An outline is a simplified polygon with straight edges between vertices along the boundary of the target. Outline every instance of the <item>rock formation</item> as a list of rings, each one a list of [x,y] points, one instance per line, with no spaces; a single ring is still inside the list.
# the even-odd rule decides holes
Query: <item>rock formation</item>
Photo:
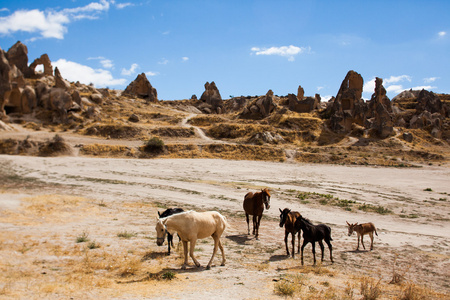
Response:
[[[386,95],[386,91],[382,84],[383,80],[380,78],[376,77],[375,82],[375,86],[374,93],[371,98],[368,104],[368,115],[372,117],[366,120],[365,124],[366,128],[374,130],[378,137],[383,138],[389,137],[393,132],[393,117],[391,113],[392,109],[390,99]]]
[[[55,83],[55,87],[58,88],[62,88],[67,90],[71,87],[69,82],[64,79],[61,75],[59,70],[56,66],[54,73]]]
[[[206,82],[204,86],[205,90],[200,97],[200,100],[208,105],[202,105],[201,108],[203,110],[209,110],[212,112],[221,113],[222,111],[223,105],[223,101],[219,91],[214,81],[210,82],[212,83]]]
[[[344,131],[348,132],[352,129],[352,124],[355,123],[359,125],[363,125],[365,120],[365,115],[367,108],[362,98],[363,83],[363,79],[361,75],[351,69],[347,74],[341,85],[336,97],[328,108],[330,110],[329,114],[331,115],[330,120],[330,126],[333,131]]]
[[[298,101],[302,101],[304,97],[304,89],[300,86],[302,85],[299,85],[297,93],[297,97]]]
[[[264,118],[270,115],[275,109],[277,107],[273,100],[273,91],[269,90],[265,96],[258,97],[258,98],[245,107],[243,111],[240,115],[241,118],[260,119]]]
[[[302,98],[302,100],[297,100],[299,99],[298,95],[297,97],[293,94],[288,94],[288,106],[291,111],[293,111],[301,113],[307,113],[319,108],[320,104],[320,95],[316,94],[314,98],[312,97],[306,97],[306,99]]]
[[[135,80],[128,85],[123,93],[124,95],[133,96],[137,97],[142,98],[150,102],[158,102],[157,94],[157,90],[153,87],[147,78],[145,74],[146,73],[140,73]]]
[[[7,54],[7,58],[10,64],[12,64],[16,66],[22,73],[26,75],[29,74],[28,59],[28,51],[26,46],[19,41],[8,50]]]
[[[35,74],[35,68],[39,65],[43,65],[43,75],[46,76],[52,76],[53,74],[53,68],[50,60],[47,54],[43,54],[38,58],[33,61],[33,63],[31,63],[29,67],[31,75],[32,76],[36,75]]]
[[[5,104],[7,100],[8,99],[12,89],[10,72],[11,68],[7,59],[4,51],[0,48],[0,120],[5,120],[6,116],[6,113],[4,109]]]

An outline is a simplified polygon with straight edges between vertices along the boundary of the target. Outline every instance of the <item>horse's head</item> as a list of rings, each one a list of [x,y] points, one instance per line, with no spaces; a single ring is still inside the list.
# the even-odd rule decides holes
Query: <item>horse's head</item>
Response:
[[[262,194],[263,202],[265,206],[265,207],[267,211],[270,207],[270,197],[271,197],[269,189],[266,188],[261,190]]]
[[[355,229],[355,227],[357,224],[358,223],[352,224],[348,223],[348,221],[346,221],[346,222],[348,226],[348,236],[351,236]]]
[[[287,217],[287,216],[291,210],[287,208],[286,207],[283,211],[280,209],[279,209],[281,214],[280,215],[280,227],[283,227],[286,221]]]
[[[163,222],[162,220],[158,219],[155,228],[157,237],[157,241],[156,241],[158,246],[162,246],[164,242],[166,235],[167,232],[166,227]]]

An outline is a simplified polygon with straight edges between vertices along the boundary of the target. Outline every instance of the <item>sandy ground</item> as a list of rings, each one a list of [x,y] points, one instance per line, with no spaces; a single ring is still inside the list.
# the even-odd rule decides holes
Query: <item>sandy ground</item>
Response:
[[[49,158],[1,155],[2,176],[9,174],[28,179],[15,185],[0,186],[0,271],[0,298],[96,299],[100,298],[117,299],[278,299],[274,289],[281,279],[303,276],[296,297],[313,299],[342,298],[344,291],[349,298],[359,299],[359,277],[366,275],[380,280],[383,292],[381,299],[392,299],[396,288],[388,284],[395,272],[401,274],[405,280],[426,286],[448,296],[450,291],[450,233],[450,171],[449,167],[427,166],[416,168],[381,168],[375,167],[241,161],[176,159],[153,160],[70,157]],[[156,246],[154,229],[157,212],[174,206],[201,211],[217,210],[226,216],[231,226],[222,238],[228,263],[220,267],[220,251],[211,270],[191,267],[180,271],[182,251],[178,249],[170,256],[166,256],[167,246]],[[334,265],[330,263],[328,249],[325,250],[325,261],[321,266],[312,268],[311,245],[305,247],[305,266],[301,266],[299,258],[287,258],[284,243],[284,229],[278,226],[279,210],[286,207],[298,211],[315,223],[326,223],[332,228]],[[256,191],[264,186],[272,189],[271,208],[263,214],[259,241],[248,235],[242,208],[243,197],[249,191]],[[392,213],[383,215],[354,208],[350,211],[312,201],[302,201],[296,197],[299,192],[324,194],[390,209]],[[347,237],[346,222],[374,222],[378,229],[373,251],[356,251],[356,236]],[[212,254],[212,239],[197,243],[196,255],[204,267]],[[119,260],[135,260],[139,268],[127,276],[115,264],[120,265]],[[97,249],[88,250],[85,243],[74,242],[83,232],[100,245]],[[151,279],[154,274],[162,274],[170,269],[176,276],[173,281]],[[131,238],[119,238],[118,232],[134,233]],[[368,249],[371,241],[367,236],[364,243]],[[320,258],[320,249],[317,245],[316,254]],[[100,264],[113,261],[110,266]],[[349,289],[355,292],[351,298]]]

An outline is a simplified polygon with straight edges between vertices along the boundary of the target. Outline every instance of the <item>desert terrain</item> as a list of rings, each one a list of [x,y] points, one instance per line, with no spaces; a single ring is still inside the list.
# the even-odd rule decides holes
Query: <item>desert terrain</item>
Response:
[[[275,299],[292,294],[293,298],[312,299],[361,299],[363,285],[380,291],[379,299],[392,299],[406,294],[408,287],[420,299],[448,299],[450,289],[448,280],[450,262],[449,209],[449,167],[426,165],[414,168],[396,168],[257,161],[209,159],[113,159],[74,156],[56,157],[41,157],[0,155],[2,183],[0,196],[1,256],[0,297],[7,299],[102,299]],[[196,269],[193,264],[186,270],[181,270],[182,258],[181,244],[167,257],[167,245],[157,247],[154,227],[158,211],[162,212],[167,207],[180,207],[199,211],[216,210],[226,216],[230,226],[222,237],[227,261],[225,266],[220,266],[220,251],[211,270],[204,268],[212,253],[212,238],[197,242],[195,254],[203,266]],[[329,249],[325,248],[324,263],[312,266],[311,245],[305,247],[305,266],[301,265],[299,257],[287,258],[284,243],[284,228],[279,227],[279,210],[286,207],[296,210],[314,222],[328,224],[332,229],[334,265],[329,262]],[[243,196],[249,191],[255,191],[264,187],[272,189],[271,208],[265,212],[261,222],[260,241],[248,234],[242,207]],[[356,235],[348,237],[346,222],[374,222],[378,230],[373,251],[356,250]],[[382,214],[359,209],[362,204],[384,208],[390,212]],[[351,207],[340,207],[325,200],[330,199],[349,200]],[[365,244],[369,249],[370,240],[366,235]],[[320,259],[320,247],[316,252]]]
[[[203,95],[179,100],[159,100],[155,89],[142,72],[125,90],[98,89],[93,86],[65,80],[45,54],[29,66],[26,47],[18,41],[8,52],[0,51],[3,72],[0,102],[0,299],[275,299],[291,297],[297,299],[450,299],[450,236],[449,231],[450,215],[450,96],[425,90],[406,90],[389,100],[381,78],[376,78],[374,93],[369,101],[362,99],[363,77],[350,69],[335,96],[325,102],[318,94],[307,97],[300,85],[296,94],[278,95],[269,89],[265,95],[241,96],[223,100],[216,84],[207,82]],[[183,253],[177,238],[171,255],[167,256],[167,245],[157,247],[155,228],[158,213],[173,207],[201,211],[215,210],[224,215],[230,225],[221,238],[227,261],[222,267],[219,252],[210,271],[204,268],[212,255],[212,238],[196,242],[195,254],[203,267],[182,269]],[[284,229],[279,226],[280,209],[296,210],[316,224],[323,223],[331,227],[334,263],[330,261],[329,249],[325,248],[324,261],[320,263],[320,247],[316,247],[318,263],[314,267],[310,244],[305,249],[305,265],[301,264],[297,250],[294,257],[286,256]],[[264,188],[271,189],[271,207],[263,213],[259,240],[248,234],[243,209],[244,195]],[[356,250],[357,238],[347,234],[347,222],[373,222],[377,228],[374,249],[370,251],[370,240],[366,235],[364,248]],[[43,63],[44,73],[34,68]]]

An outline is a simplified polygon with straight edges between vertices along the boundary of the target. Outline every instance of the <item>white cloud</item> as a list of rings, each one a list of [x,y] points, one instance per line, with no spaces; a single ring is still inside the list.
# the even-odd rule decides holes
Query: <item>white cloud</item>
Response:
[[[165,65],[169,63],[169,60],[168,60],[164,58],[162,60],[157,63],[160,64]]]
[[[53,66],[58,68],[64,78],[70,81],[74,82],[79,81],[84,84],[88,84],[93,83],[97,87],[117,86],[126,84],[126,79],[114,79],[110,71],[101,69],[94,69],[88,66],[84,65],[74,62],[63,59],[59,59],[58,61],[52,63]]]
[[[431,83],[437,80],[438,79],[440,78],[438,77],[428,77],[430,78],[425,78],[423,79],[425,83]]]
[[[99,56],[101,57],[91,57],[87,59],[90,60],[99,60],[101,65],[104,67],[102,68],[112,69],[114,68],[114,64],[113,63],[110,59],[106,59],[106,58]]]
[[[134,4],[132,3],[129,2],[125,3],[120,3],[116,4],[116,8],[118,9],[122,9],[129,6],[134,6]]]
[[[447,32],[443,31],[439,32],[438,35],[439,37],[443,37],[446,36]]]
[[[383,81],[384,84],[396,83],[407,80],[405,81],[411,82],[411,77],[407,75],[402,75],[398,76],[390,76],[389,78],[385,78]]]
[[[263,48],[255,47],[251,48],[251,51],[255,53],[257,55],[279,55],[277,56],[287,57],[289,61],[293,61],[295,60],[294,56],[300,54],[304,53],[308,53],[311,51],[310,47],[299,47],[291,45],[289,46],[273,47],[267,48]]]
[[[149,72],[145,72],[146,76],[155,76],[159,74],[160,73],[156,72],[148,71]]]
[[[386,92],[388,93],[392,92],[398,94],[405,90],[402,85],[391,85],[386,87]]]
[[[387,93],[393,93],[397,94],[407,89],[402,87],[404,86],[398,83],[405,81],[410,82],[411,82],[411,77],[407,75],[402,75],[400,76],[390,76],[389,78],[383,79],[383,85],[386,90]],[[366,93],[373,94],[375,89],[375,77],[365,83],[363,87],[363,93]]]
[[[22,31],[30,33],[40,32],[41,36],[45,38],[52,38],[63,39],[64,34],[68,31],[64,25],[70,22],[69,18],[63,14],[59,13],[49,12],[45,13],[36,9],[34,10],[19,10],[6,17],[0,17],[0,34],[10,34],[17,31]]]
[[[189,57],[182,57],[183,62],[184,61],[188,61],[189,59]]]
[[[81,7],[63,9],[62,12],[64,13],[73,14],[75,15],[81,12],[85,13],[88,12],[93,12],[95,13],[109,10],[110,5],[108,1],[104,0],[100,0],[100,2],[93,2],[85,6]]]
[[[429,90],[429,91],[436,88],[436,86],[432,86],[426,85],[428,86],[420,86],[412,87],[413,90],[423,90],[421,89]]]
[[[63,39],[68,30],[67,29],[67,25],[73,21],[83,19],[96,19],[100,13],[108,10],[110,5],[108,1],[104,0],[100,0],[100,2],[93,2],[85,6],[80,7],[63,9],[59,11],[51,10],[42,11],[37,9],[29,10],[18,10],[11,14],[5,17],[0,17],[0,34],[5,35],[19,31],[31,33],[39,33],[41,38],[50,38]],[[32,37],[31,40],[36,40],[36,37]]]
[[[323,89],[325,87],[321,86],[318,86],[317,89],[317,91],[319,91]]]
[[[363,93],[370,93],[370,94],[374,93],[375,85],[375,78],[373,78],[370,80],[365,82],[363,86]]]
[[[126,70],[128,69],[123,68],[121,74],[126,76],[130,76],[134,74],[139,67],[140,66],[136,63],[133,63],[130,68],[130,69]]]

